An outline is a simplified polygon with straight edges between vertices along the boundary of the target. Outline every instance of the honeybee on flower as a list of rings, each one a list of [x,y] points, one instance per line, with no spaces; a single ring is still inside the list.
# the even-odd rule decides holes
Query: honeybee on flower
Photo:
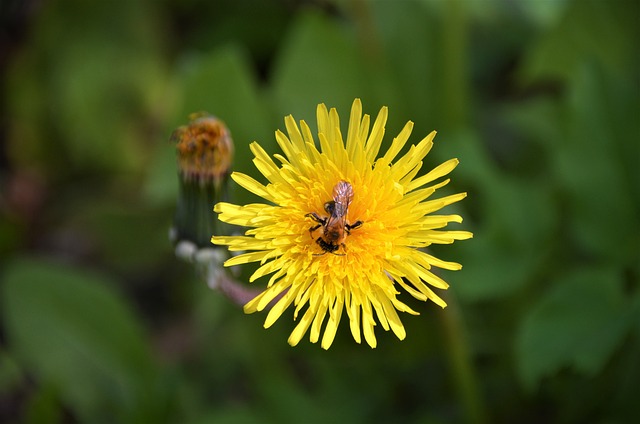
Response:
[[[344,241],[351,230],[358,228],[362,225],[362,221],[357,221],[351,225],[347,221],[348,208],[353,199],[354,194],[351,184],[345,181],[339,181],[333,189],[333,200],[325,203],[324,208],[329,215],[328,217],[321,217],[316,212],[308,213],[306,216],[319,223],[309,229],[311,235],[316,230],[322,228],[322,233],[316,240],[323,251],[319,256],[328,252],[334,254],[341,247],[346,248]]]

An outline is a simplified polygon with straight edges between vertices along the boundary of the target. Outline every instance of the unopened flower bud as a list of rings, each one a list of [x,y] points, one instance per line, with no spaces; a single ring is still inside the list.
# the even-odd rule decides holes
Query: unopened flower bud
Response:
[[[190,116],[191,121],[188,125],[180,127],[172,133],[172,138],[176,143],[179,171],[182,178],[189,182],[193,181],[205,185],[211,183],[218,187],[229,173],[233,154],[233,144],[230,133],[223,121],[213,116],[200,112]]]
[[[201,112],[190,116],[190,124],[177,128],[170,138],[176,145],[179,180],[179,194],[174,223],[175,242],[190,241],[199,248],[210,247],[210,237],[212,233],[224,234],[221,228],[224,224],[217,220],[212,211],[213,205],[226,198],[227,182],[231,167],[233,152],[233,142],[229,131],[224,123],[216,117]]]

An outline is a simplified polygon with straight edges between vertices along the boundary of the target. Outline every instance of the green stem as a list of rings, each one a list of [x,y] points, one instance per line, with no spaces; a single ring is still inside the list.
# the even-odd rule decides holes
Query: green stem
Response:
[[[178,240],[188,240],[196,244],[199,248],[206,247],[211,247],[210,239],[213,234],[220,234],[220,228],[221,223],[217,220],[216,215],[213,211],[214,205],[222,199],[221,187],[215,187],[214,183],[208,182],[203,184],[198,181],[185,181],[180,177],[180,182],[178,199],[174,221]]]
[[[465,412],[465,422],[477,424],[482,424],[486,422],[486,413],[481,395],[479,390],[471,355],[467,341],[466,334],[458,302],[453,296],[449,295],[446,298],[448,306],[442,315],[442,324],[448,344],[450,365],[453,379]]]
[[[468,88],[467,39],[468,41],[466,7],[460,0],[450,0],[445,2],[443,21],[443,31],[442,70],[442,92],[440,98],[443,105],[443,119],[445,127],[449,129],[464,126],[467,118]]]

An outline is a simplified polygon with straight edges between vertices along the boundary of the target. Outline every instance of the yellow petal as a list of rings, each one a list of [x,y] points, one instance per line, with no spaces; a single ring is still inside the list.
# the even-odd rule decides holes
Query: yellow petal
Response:
[[[394,306],[386,296],[378,296],[379,300],[382,306],[387,319],[392,330],[401,341],[406,337],[406,332],[402,324]]]
[[[450,159],[435,168],[431,171],[424,175],[416,179],[409,185],[407,190],[411,191],[450,173],[456,168],[459,163],[458,159]]]
[[[398,135],[393,141],[391,146],[380,161],[385,165],[390,163],[397,155],[408,140],[413,128],[414,123],[410,121],[405,124],[405,126]],[[375,123],[374,126],[375,129]]]
[[[365,147],[369,163],[373,163],[377,157],[385,132],[385,127],[388,116],[388,107],[382,107],[379,112],[374,122],[372,130],[370,135],[366,142]],[[409,135],[411,131],[409,128]],[[368,115],[367,120],[368,122]],[[408,133],[407,138],[408,140]]]
[[[238,172],[234,172],[230,175],[234,181],[247,190],[267,200],[273,201],[274,200],[266,188],[266,187],[247,175]]]
[[[334,305],[330,309],[330,314],[329,319],[326,326],[321,345],[322,348],[326,350],[330,347],[334,340],[344,307],[344,298],[341,291],[336,297]]]
[[[318,303],[319,303],[318,309],[315,317],[312,324],[310,336],[310,341],[315,344],[318,341],[321,328],[323,322],[327,312],[328,306],[328,296],[324,295],[321,299]]]
[[[284,311],[292,302],[295,295],[295,291],[291,289],[277,301],[275,305],[270,310],[264,323],[264,327],[268,328],[281,316]],[[259,305],[265,307],[266,299],[262,299],[264,300]],[[269,290],[275,292],[278,294],[280,293],[274,289],[276,286]]]
[[[375,348],[377,345],[377,341],[374,332],[374,328],[375,324],[371,308],[371,304],[367,301],[363,305],[363,312],[362,316],[363,330],[365,339],[371,348]]]
[[[302,338],[308,329],[316,314],[316,312],[313,308],[309,307],[302,318],[289,337],[288,342],[291,346],[296,346]]]

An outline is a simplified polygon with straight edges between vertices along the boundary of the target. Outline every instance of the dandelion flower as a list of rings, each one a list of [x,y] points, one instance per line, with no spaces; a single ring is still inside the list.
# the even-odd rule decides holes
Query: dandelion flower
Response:
[[[461,264],[440,260],[423,249],[432,244],[446,244],[473,237],[469,231],[442,230],[451,222],[463,222],[459,214],[438,215],[434,213],[446,206],[463,199],[466,192],[433,199],[433,194],[450,180],[437,181],[457,167],[458,159],[449,160],[417,178],[423,160],[433,145],[434,131],[416,145],[411,145],[404,156],[396,158],[410,136],[413,125],[409,120],[384,154],[379,155],[387,118],[387,107],[381,109],[370,131],[370,116],[363,114],[360,99],[353,102],[345,144],[336,110],[320,104],[317,109],[319,145],[304,120],[298,126],[292,116],[285,117],[287,134],[276,131],[276,139],[284,154],[275,154],[276,163],[256,141],[250,145],[255,165],[269,182],[265,185],[244,174],[232,173],[234,182],[269,202],[244,205],[217,203],[214,209],[221,221],[249,228],[243,236],[213,236],[212,243],[227,246],[230,251],[243,252],[225,262],[226,267],[259,261],[260,266],[250,278],[250,282],[270,274],[267,289],[244,306],[245,313],[260,312],[272,304],[263,326],[270,327],[290,305],[294,306],[294,321],[303,313],[287,342],[295,347],[310,328],[310,341],[316,343],[322,337],[321,346],[327,350],[333,341],[344,310],[347,315],[352,335],[357,343],[361,343],[361,334],[373,349],[377,343],[374,331],[377,321],[385,331],[391,330],[401,341],[407,335],[396,311],[419,314],[398,299],[400,288],[419,300],[431,300],[443,308],[447,305],[431,288],[446,289],[449,285],[432,271],[432,267],[453,270],[461,269]]]

